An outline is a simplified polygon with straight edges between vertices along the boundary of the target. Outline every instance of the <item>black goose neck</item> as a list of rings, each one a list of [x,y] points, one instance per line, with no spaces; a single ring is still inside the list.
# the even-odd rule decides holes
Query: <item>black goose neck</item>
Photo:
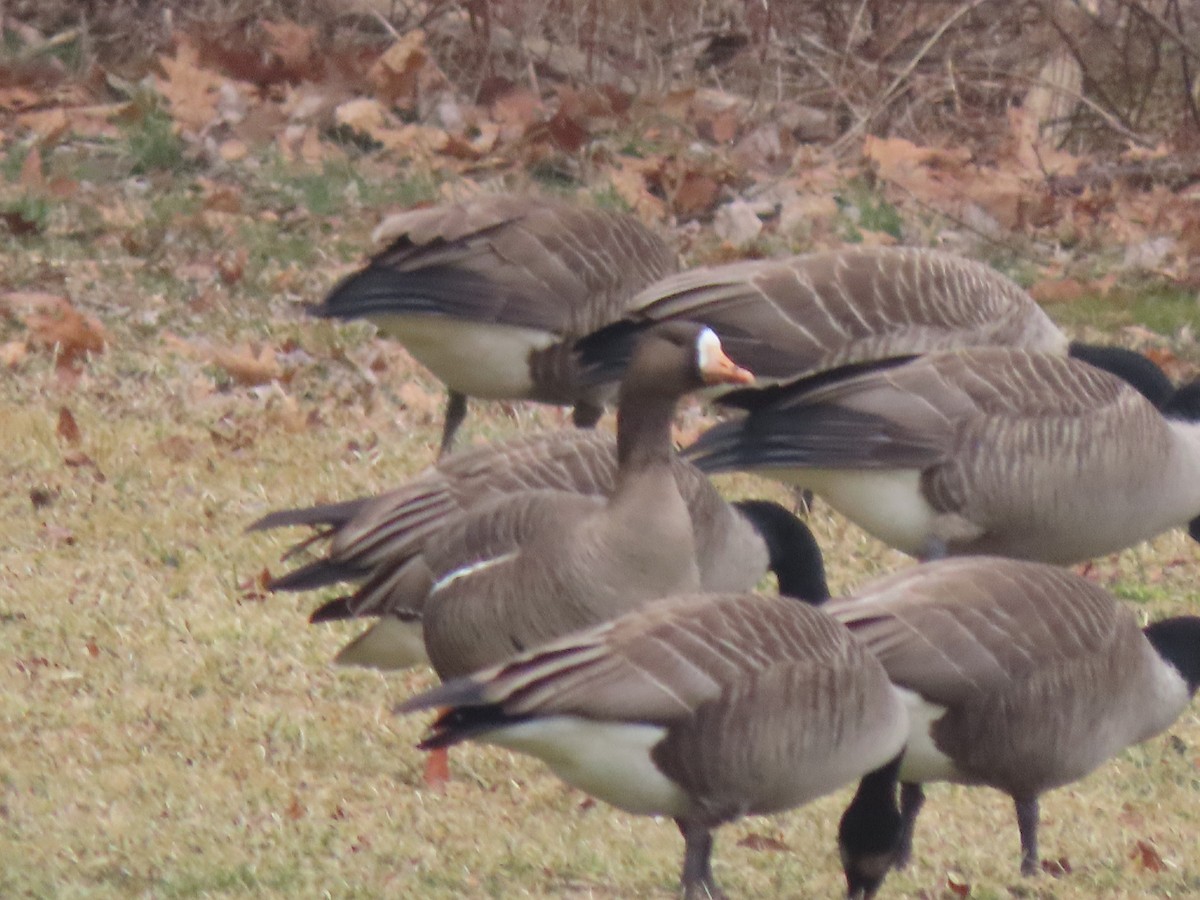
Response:
[[[1186,682],[1190,693],[1194,694],[1200,686],[1200,616],[1178,616],[1157,621],[1145,627],[1144,633],[1158,654],[1178,671]]]
[[[1200,380],[1195,380],[1178,388],[1162,407],[1163,414],[1170,418],[1191,422],[1200,422]]]
[[[903,751],[886,764],[864,776],[860,781],[856,794],[839,822],[838,842],[848,888],[848,897],[873,897],[900,853],[903,833],[903,820],[897,801],[900,767],[903,756]]]
[[[781,594],[818,606],[830,598],[821,550],[815,537],[806,525],[779,503],[763,500],[738,500],[734,505],[755,529],[766,545],[770,570],[775,573]]]
[[[1161,409],[1175,393],[1175,386],[1161,368],[1145,355],[1133,350],[1117,346],[1094,345],[1081,342],[1072,342],[1069,346],[1069,356],[1106,371],[1120,378],[1137,390],[1153,404]]]

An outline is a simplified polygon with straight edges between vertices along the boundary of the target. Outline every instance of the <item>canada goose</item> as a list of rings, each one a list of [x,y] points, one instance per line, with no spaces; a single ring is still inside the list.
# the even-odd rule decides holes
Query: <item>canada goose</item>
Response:
[[[713,327],[732,356],[755,372],[759,384],[785,380],[846,364],[900,355],[987,345],[1015,347],[1070,355],[1122,376],[1159,406],[1174,388],[1164,372],[1145,355],[1120,347],[1071,342],[1024,289],[987,265],[940,251],[897,247],[852,247],[777,259],[751,260],[689,270],[667,276],[643,289],[630,301],[624,323],[645,326],[664,321],[689,320]]]
[[[571,368],[571,341],[621,316],[630,297],[643,286],[677,269],[677,257],[665,242],[632,216],[548,199],[488,194],[460,202],[398,214],[381,225],[393,242],[359,271],[342,280],[312,312],[317,316],[343,319],[365,318],[396,340],[447,385],[449,396],[440,450],[446,453],[466,412],[466,398],[523,399],[574,406],[575,422],[590,427],[599,417],[608,395],[606,389],[576,385]]]
[[[565,782],[633,814],[672,816],[685,839],[682,885],[686,898],[722,897],[710,869],[713,828],[745,815],[769,814],[801,805],[869,772],[839,825],[839,842],[851,897],[873,897],[898,850],[902,826],[895,799],[898,757],[908,731],[903,702],[877,662],[846,631],[820,611],[798,602],[751,594],[680,596],[659,600],[594,629],[563,638],[476,675],[450,681],[400,705],[399,712],[445,707],[420,746],[431,750],[473,738],[539,757]]]
[[[831,601],[822,608],[847,626],[875,654],[908,701],[911,732],[901,769],[901,804],[906,824],[901,864],[911,852],[913,826],[923,800],[921,782],[942,780],[993,786],[1014,799],[1021,840],[1023,875],[1038,872],[1038,798],[1042,793],[1083,777],[1126,747],[1152,737],[1169,727],[1186,707],[1200,684],[1200,617],[1186,616],[1162,620],[1140,630],[1135,615],[1100,587],[1064,569],[1038,563],[981,557],[923,564],[877,581],[848,598]]]
[[[853,521],[893,547],[924,559],[953,554],[991,554],[1064,564],[1114,552],[1200,516],[1200,423],[1176,416],[1190,415],[1184,399],[1170,401],[1165,417],[1131,386],[1113,375],[1067,357],[1003,348],[975,348],[846,367],[786,385],[728,395],[724,401],[749,411],[748,416],[710,428],[684,455],[706,472],[747,469],[809,488]]]
[[[383,617],[338,654],[338,663],[394,669],[426,661],[420,621],[415,615],[434,580],[422,554],[426,541],[475,508],[494,499],[526,491],[546,489],[601,497],[613,492],[617,468],[615,439],[593,431],[562,430],[518,438],[449,455],[399,488],[375,497],[271,513],[249,526],[249,531],[288,526],[320,526],[323,530],[295,546],[288,555],[325,538],[329,548],[317,559],[269,582],[271,590],[308,590],[344,581],[366,581],[353,595],[329,601],[312,614],[312,622],[368,616]],[[808,531],[787,509],[764,500],[726,503],[706,476],[672,454],[672,470],[691,517],[701,588],[709,593],[753,589],[768,569],[774,570],[782,589],[806,597],[824,583],[819,554]],[[403,620],[392,612],[397,604],[409,615]]]
[[[421,553],[434,581],[420,611],[426,650],[433,667],[443,679],[475,671],[562,634],[612,618],[651,599],[700,588],[693,524],[673,473],[670,427],[679,397],[708,384],[748,384],[754,376],[729,361],[711,329],[689,323],[667,323],[643,334],[620,384],[617,411],[617,469],[613,491],[605,498],[560,491],[527,491],[485,503],[427,541]]]

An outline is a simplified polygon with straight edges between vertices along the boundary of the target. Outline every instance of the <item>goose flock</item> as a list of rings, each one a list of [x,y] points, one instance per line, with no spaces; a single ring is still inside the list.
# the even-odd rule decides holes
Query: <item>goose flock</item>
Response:
[[[350,586],[314,611],[310,621],[370,620],[336,661],[388,670],[430,664],[442,683],[399,704],[399,712],[437,711],[420,748],[430,751],[429,780],[446,778],[445,748],[470,739],[539,757],[564,781],[628,813],[672,817],[684,838],[681,890],[688,899],[723,896],[710,868],[714,829],[742,816],[782,812],[857,781],[858,787],[835,830],[849,898],[868,898],[921,847],[914,830],[927,781],[993,786],[1014,800],[1024,875],[1038,873],[1039,797],[1090,773],[1122,750],[1168,729],[1200,687],[1200,616],[1178,616],[1143,625],[1133,610],[1066,566],[1125,548],[1179,526],[1200,541],[1200,382],[1176,387],[1152,361],[1128,349],[1073,343],[1021,288],[985,265],[933,250],[862,247],[681,271],[669,244],[631,216],[553,201],[498,194],[397,215],[380,226],[390,245],[310,311],[322,317],[371,320],[448,386],[449,399],[436,462],[405,484],[377,496],[269,513],[250,529],[314,528],[293,550],[308,557],[270,585],[275,591]],[[917,564],[831,599],[818,542],[792,511],[770,500],[725,501],[707,476],[737,469],[801,486]],[[575,424],[587,429],[615,401],[617,434],[567,429],[451,452],[469,397],[573,405]],[[670,435],[677,402],[693,392],[730,413],[680,454]],[[771,572],[779,594],[755,592]]]

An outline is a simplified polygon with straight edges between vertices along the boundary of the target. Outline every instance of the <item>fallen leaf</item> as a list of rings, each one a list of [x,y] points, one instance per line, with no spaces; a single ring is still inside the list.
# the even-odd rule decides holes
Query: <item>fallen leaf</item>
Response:
[[[787,852],[791,849],[787,844],[775,838],[757,833],[750,833],[738,841],[737,846],[757,851]]]
[[[61,406],[59,412],[56,433],[61,440],[70,446],[78,446],[82,440],[82,435],[78,425],[71,411],[65,406]]]
[[[290,819],[294,821],[298,820],[304,817],[307,811],[305,807],[300,801],[298,796],[294,796],[291,802],[285,811],[285,815]]]
[[[58,367],[73,368],[89,354],[103,352],[107,341],[105,329],[95,317],[81,313],[73,307],[65,297],[40,294],[9,294],[5,299],[16,297],[35,298],[35,308],[43,311],[25,313],[23,320],[30,333],[30,341],[33,346],[54,351]]]
[[[265,566],[259,573],[238,583],[237,587],[239,591],[239,601],[263,602],[270,595],[267,586],[271,580],[271,574]]]
[[[89,655],[94,658],[99,656],[101,651],[97,643],[92,640],[90,640],[85,643],[85,648]]]
[[[248,259],[248,250],[243,246],[234,251],[223,254],[217,258],[216,263],[217,271],[222,281],[228,285],[233,285],[242,280]]]
[[[1159,872],[1163,870],[1164,864],[1162,857],[1154,846],[1145,840],[1138,840],[1130,856],[1144,869],[1153,872]]]
[[[65,111],[61,108],[56,107],[48,110],[40,110],[19,114],[16,119],[19,126],[29,129],[36,135],[39,143],[43,146],[55,143],[69,131],[70,121]]]
[[[28,217],[18,210],[7,210],[0,213],[0,220],[13,235],[20,237],[39,233],[42,229],[42,222],[35,218]]]
[[[971,885],[960,874],[951,872],[947,874],[946,881],[946,888],[953,894],[958,897],[968,897],[971,892]]]
[[[41,509],[49,506],[53,503],[57,496],[57,492],[43,486],[39,486],[31,489],[29,493],[30,500],[34,509]]]
[[[1058,279],[1044,279],[1037,282],[1031,287],[1029,293],[1040,303],[1062,303],[1077,300],[1085,294],[1085,286],[1075,278],[1068,278]]]
[[[1068,858],[1064,857],[1060,857],[1056,859],[1043,859],[1040,864],[1042,871],[1053,877],[1058,878],[1071,874],[1072,868]]]
[[[420,72],[429,59],[424,45],[425,35],[421,29],[414,29],[407,32],[386,51],[379,58],[369,71],[368,76],[380,101],[388,105],[408,109],[415,107]]]

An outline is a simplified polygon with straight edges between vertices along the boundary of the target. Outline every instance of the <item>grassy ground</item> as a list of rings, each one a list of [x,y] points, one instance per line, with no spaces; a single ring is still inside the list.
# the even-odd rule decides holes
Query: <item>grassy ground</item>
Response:
[[[443,795],[422,791],[415,743],[424,721],[393,718],[392,704],[429,682],[427,673],[392,676],[332,669],[327,662],[354,629],[304,625],[315,597],[263,596],[255,581],[265,566],[275,569],[287,535],[242,535],[243,526],[269,509],[355,495],[393,484],[432,459],[441,402],[435,386],[367,332],[303,321],[297,302],[316,298],[363,249],[380,208],[431,195],[432,185],[358,167],[303,174],[261,165],[225,177],[238,202],[212,201],[219,186],[185,170],[128,177],[139,149],[134,141],[90,165],[92,187],[41,210],[43,231],[25,238],[0,235],[0,290],[41,289],[65,294],[107,327],[110,347],[88,364],[79,383],[65,384],[44,352],[0,373],[0,474],[7,486],[0,504],[0,896],[382,896],[671,896],[682,845],[672,824],[634,818],[585,801],[529,760],[469,747],[453,758],[457,779]],[[1071,871],[1061,878],[1018,879],[1015,819],[1005,799],[992,792],[935,786],[918,834],[917,864],[885,885],[888,897],[1004,897],[1179,897],[1200,895],[1200,719],[1190,710],[1173,729],[1044,802],[1043,854]],[[785,816],[735,824],[718,836],[717,876],[734,896],[832,896],[841,890],[833,836],[845,793]],[[1094,573],[1150,616],[1195,609],[1197,550],[1179,534],[1096,564]],[[844,589],[904,562],[818,507],[813,522],[827,552],[834,589]],[[284,376],[280,383],[247,388],[195,347],[275,347]],[[468,420],[467,441],[563,423],[557,410],[493,410]],[[82,440],[69,446],[55,429],[64,405],[77,421]],[[778,489],[743,478],[727,482],[731,493],[778,493]],[[0,343],[24,337],[18,320],[0,318]],[[774,838],[782,849],[756,850],[754,836]]]

